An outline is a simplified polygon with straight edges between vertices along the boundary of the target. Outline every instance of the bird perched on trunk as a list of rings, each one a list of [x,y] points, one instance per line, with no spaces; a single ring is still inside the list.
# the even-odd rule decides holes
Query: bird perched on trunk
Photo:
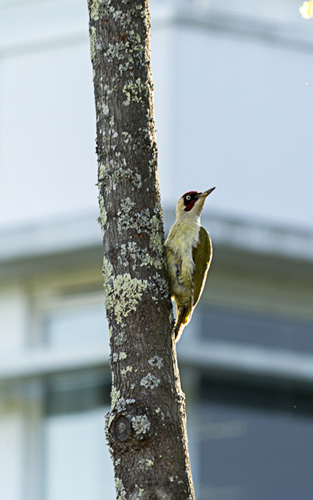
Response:
[[[171,298],[176,302],[176,319],[174,330],[176,342],[178,341],[184,328],[191,319],[193,311],[201,296],[206,280],[207,275],[211,262],[213,253],[211,240],[208,233],[200,224],[200,217],[206,198],[215,188],[212,188],[203,192],[191,191],[184,194],[177,202],[176,214],[176,218],[175,222],[171,228],[165,243],[165,249]]]

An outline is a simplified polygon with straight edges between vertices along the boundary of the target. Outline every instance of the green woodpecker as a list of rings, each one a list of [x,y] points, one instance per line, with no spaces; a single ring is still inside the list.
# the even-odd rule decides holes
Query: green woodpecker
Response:
[[[171,297],[175,301],[176,307],[176,319],[174,330],[176,342],[178,341],[184,328],[191,319],[193,311],[201,296],[206,280],[207,275],[211,262],[213,253],[211,240],[208,233],[200,224],[200,217],[206,198],[215,188],[212,188],[202,193],[195,191],[191,191],[184,194],[177,202],[176,214],[176,218],[175,222],[171,228],[165,243],[165,248]]]

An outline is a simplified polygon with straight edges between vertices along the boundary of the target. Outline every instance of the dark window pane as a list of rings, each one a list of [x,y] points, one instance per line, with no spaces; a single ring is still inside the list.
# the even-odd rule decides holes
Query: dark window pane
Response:
[[[199,500],[221,499],[236,500],[275,500],[279,499],[290,500],[311,500],[313,488],[313,476],[312,472],[313,454],[313,401],[311,395],[295,393],[271,389],[259,389],[249,386],[232,386],[221,384],[213,384],[209,379],[204,379],[202,385],[201,408],[199,412],[198,434],[199,450],[201,456],[199,476],[198,495]]]
[[[225,341],[240,344],[248,344],[265,346],[273,348],[303,352],[313,352],[313,327],[312,323],[293,319],[282,318],[244,311],[220,308],[216,307],[202,308],[202,327],[201,329],[203,338],[211,340]]]

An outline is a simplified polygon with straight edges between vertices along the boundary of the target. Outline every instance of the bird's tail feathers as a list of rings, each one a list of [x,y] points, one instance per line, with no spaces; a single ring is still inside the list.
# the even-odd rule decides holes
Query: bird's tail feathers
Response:
[[[191,318],[190,312],[190,308],[186,307],[182,307],[177,310],[177,318],[174,326],[175,342],[177,343],[181,336],[183,332],[184,328],[189,322]]]

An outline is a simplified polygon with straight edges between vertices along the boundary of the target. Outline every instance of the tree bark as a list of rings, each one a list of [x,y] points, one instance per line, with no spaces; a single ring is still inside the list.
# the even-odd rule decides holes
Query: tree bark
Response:
[[[152,94],[153,87],[150,69],[150,50],[149,46],[150,24],[147,0],[88,0],[91,56],[93,66],[97,127],[98,181],[100,214],[104,251],[103,267],[106,309],[110,330],[111,364],[112,374],[111,410],[107,418],[107,434],[114,464],[116,484],[116,496],[118,500],[194,499],[187,444],[184,397],[182,393],[172,332],[173,318],[168,286],[163,244],[164,236],[157,172],[157,155]]]

